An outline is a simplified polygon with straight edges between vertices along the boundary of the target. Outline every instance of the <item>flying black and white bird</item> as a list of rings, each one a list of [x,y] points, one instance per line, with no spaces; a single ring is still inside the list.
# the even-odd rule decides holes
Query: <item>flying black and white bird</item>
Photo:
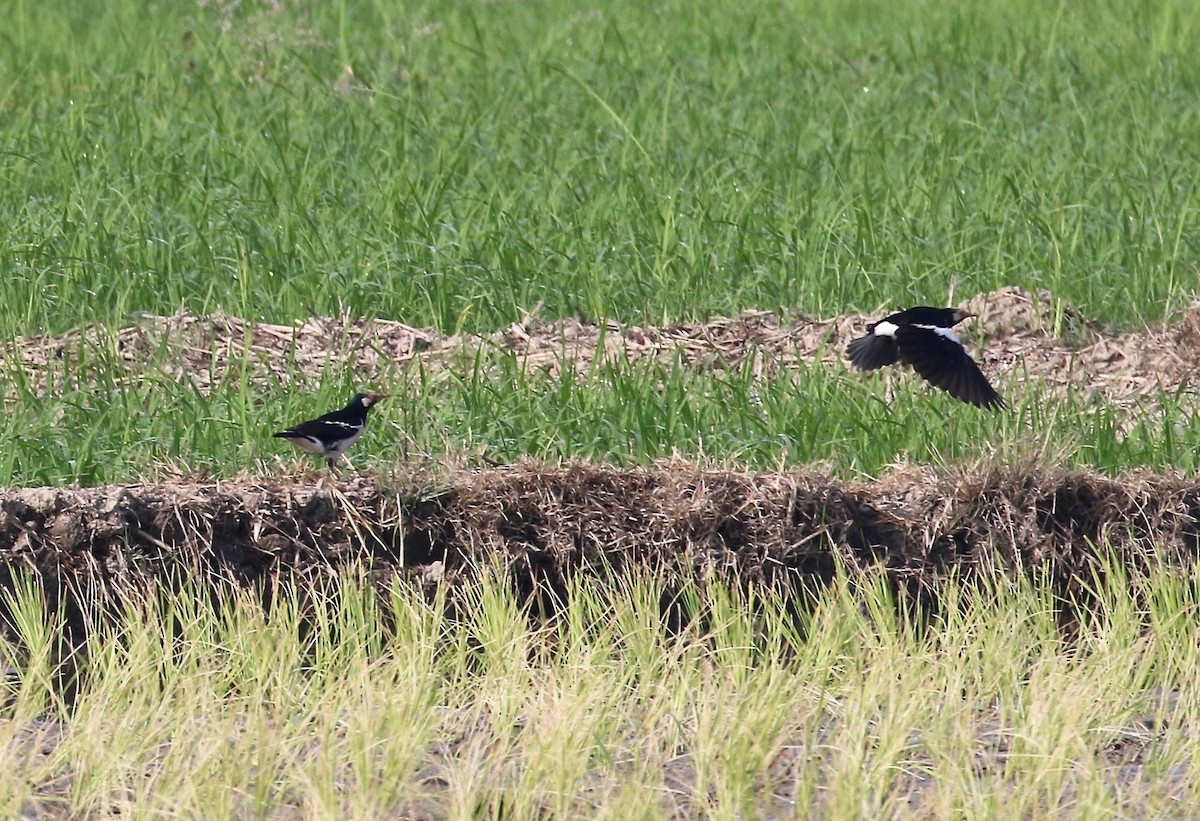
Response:
[[[894,313],[868,326],[868,333],[850,342],[847,348],[847,356],[854,367],[866,371],[878,369],[898,362],[909,365],[924,379],[961,401],[983,408],[1003,408],[1005,403],[964,348],[952,327],[975,314],[956,308],[941,308],[918,306]]]
[[[275,433],[274,437],[287,439],[298,448],[306,452],[320,454],[325,457],[331,470],[335,470],[337,462],[341,456],[363,433],[370,408],[389,395],[381,393],[357,393],[344,408],[301,423],[282,431]]]

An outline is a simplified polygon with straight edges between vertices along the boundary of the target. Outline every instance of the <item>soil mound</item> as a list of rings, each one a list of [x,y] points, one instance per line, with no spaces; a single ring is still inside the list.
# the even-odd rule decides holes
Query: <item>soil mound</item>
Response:
[[[646,567],[807,595],[832,581],[838,571],[882,568],[896,589],[936,609],[939,586],[951,573],[969,580],[1028,574],[1050,579],[1062,602],[1081,604],[1113,558],[1134,578],[1155,566],[1190,567],[1200,548],[1200,481],[1145,473],[1116,479],[1041,469],[903,470],[866,485],[809,472],[754,474],[672,463],[637,470],[582,465],[550,466],[529,462],[520,465],[444,476],[434,492],[391,491],[366,478],[333,484],[281,484],[260,480],[89,488],[15,489],[0,493],[0,584],[11,585],[14,567],[33,568],[51,589],[140,596],[150,581],[177,579],[180,572],[251,586],[328,578],[355,567],[382,581],[398,577],[429,587],[442,581],[452,585],[491,561],[500,561],[518,589],[541,602],[560,600],[573,573],[615,574]]]

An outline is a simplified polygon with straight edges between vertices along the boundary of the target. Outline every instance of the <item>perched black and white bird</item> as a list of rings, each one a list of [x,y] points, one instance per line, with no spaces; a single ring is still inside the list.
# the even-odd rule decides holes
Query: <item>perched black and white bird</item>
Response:
[[[274,437],[287,439],[298,448],[304,451],[324,455],[331,470],[336,469],[336,464],[340,457],[363,433],[370,408],[389,395],[381,393],[357,393],[344,408],[301,423],[282,431],[275,433]]]
[[[868,333],[850,342],[847,348],[847,355],[852,365],[860,370],[869,371],[900,362],[911,366],[921,377],[961,401],[983,408],[1003,408],[1005,403],[964,348],[952,327],[975,314],[956,308],[941,308],[918,306],[894,313],[868,326]]]

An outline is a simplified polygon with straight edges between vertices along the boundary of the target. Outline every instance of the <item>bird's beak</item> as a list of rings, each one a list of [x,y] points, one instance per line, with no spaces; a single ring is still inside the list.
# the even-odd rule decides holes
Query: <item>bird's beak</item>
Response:
[[[979,316],[978,314],[964,310],[958,309],[957,313],[959,318],[958,321],[962,321],[966,319]]]
[[[389,397],[391,394],[381,393],[370,393],[366,395],[371,405],[373,405]]]

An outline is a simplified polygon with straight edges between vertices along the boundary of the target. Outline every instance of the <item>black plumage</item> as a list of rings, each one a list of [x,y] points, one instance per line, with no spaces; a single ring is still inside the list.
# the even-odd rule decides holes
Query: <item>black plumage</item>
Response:
[[[1006,403],[993,388],[952,329],[955,324],[975,315],[960,309],[918,306],[894,313],[868,326],[868,333],[850,342],[847,348],[847,356],[853,366],[861,370],[868,371],[899,363],[908,365],[928,382],[964,402],[983,408],[1002,408]]]
[[[344,408],[298,424],[283,431],[275,433],[274,437],[288,439],[295,446],[304,451],[323,455],[332,471],[341,456],[362,435],[370,408],[389,395],[380,393],[357,393]]]

